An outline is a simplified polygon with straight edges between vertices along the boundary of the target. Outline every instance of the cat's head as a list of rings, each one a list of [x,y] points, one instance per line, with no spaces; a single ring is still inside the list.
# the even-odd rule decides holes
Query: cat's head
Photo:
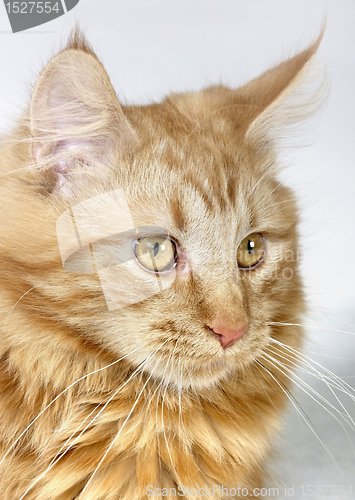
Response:
[[[274,335],[293,345],[297,345],[299,330],[279,330],[270,323],[289,321],[303,312],[304,304],[297,263],[297,210],[292,192],[277,180],[279,140],[290,125],[308,116],[314,93],[305,94],[308,67],[320,41],[236,90],[217,85],[198,92],[173,95],[158,104],[147,106],[121,106],[101,63],[78,32],[64,51],[51,60],[39,78],[32,96],[28,121],[20,127],[17,138],[30,140],[29,153],[26,144],[4,155],[10,166],[17,154],[17,163],[33,167],[18,170],[8,190],[8,217],[12,224],[7,229],[7,253],[12,259],[8,268],[25,270],[22,277],[17,270],[19,290],[34,289],[22,301],[23,306],[48,323],[41,336],[58,346],[76,346],[77,339],[90,356],[123,357],[132,367],[142,365],[146,373],[179,387],[207,388],[229,375],[248,368]]]

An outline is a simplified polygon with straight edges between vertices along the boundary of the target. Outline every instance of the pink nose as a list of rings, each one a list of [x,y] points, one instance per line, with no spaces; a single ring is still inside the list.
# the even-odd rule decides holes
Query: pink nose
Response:
[[[240,325],[237,329],[233,329],[226,326],[222,324],[217,323],[217,324],[208,325],[211,330],[216,334],[220,341],[221,345],[224,349],[231,346],[247,332],[249,324],[247,323]]]

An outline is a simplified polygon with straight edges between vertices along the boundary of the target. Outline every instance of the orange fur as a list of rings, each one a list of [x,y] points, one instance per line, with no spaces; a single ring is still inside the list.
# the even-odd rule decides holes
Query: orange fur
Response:
[[[304,299],[297,263],[297,210],[292,192],[275,178],[278,167],[278,139],[290,125],[308,116],[318,91],[305,98],[308,68],[320,41],[236,91],[218,85],[199,92],[171,95],[161,103],[144,106],[120,106],[103,67],[78,31],[63,52],[49,62],[35,87],[29,111],[1,145],[0,298],[0,384],[1,500],[143,500],[147,486],[172,488],[178,485],[258,488],[263,482],[262,466],[284,407],[289,380],[283,375],[271,376],[272,367],[264,360],[263,367],[257,362],[273,338],[295,348],[302,344],[302,330],[297,326],[275,326],[270,323],[290,323],[304,311]],[[164,227],[188,256],[191,272],[178,274],[172,284],[160,293],[122,309],[108,310],[97,274],[74,274],[62,268],[55,225],[59,215],[77,203],[116,189],[124,190],[134,222]],[[262,232],[268,245],[265,261],[252,271],[241,271],[236,264],[236,249],[244,237],[253,232]],[[215,336],[205,325],[217,319],[235,328],[242,316],[249,320],[248,334],[224,351]],[[76,167],[69,173],[63,188],[57,182],[56,164],[76,157]],[[285,269],[293,278],[285,279]]]

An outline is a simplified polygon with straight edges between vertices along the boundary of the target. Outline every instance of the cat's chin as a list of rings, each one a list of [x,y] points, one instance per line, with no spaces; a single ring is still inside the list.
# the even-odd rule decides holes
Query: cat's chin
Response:
[[[199,370],[195,370],[188,372],[181,371],[178,376],[169,376],[156,370],[155,377],[153,378],[160,380],[160,382],[163,386],[168,387],[179,392],[184,391],[191,391],[198,392],[216,387],[225,379],[230,375],[232,371],[231,367],[226,364],[212,365]]]
[[[216,357],[202,362],[181,360],[176,363],[172,363],[168,368],[164,362],[156,364],[152,359],[152,366],[147,363],[145,371],[151,379],[160,381],[162,386],[169,387],[180,392],[185,390],[199,392],[208,389],[212,389],[223,384],[224,381],[232,377],[237,381],[241,374],[245,372],[251,364],[255,363],[255,354],[250,352],[245,352],[242,359],[232,352],[225,355]]]

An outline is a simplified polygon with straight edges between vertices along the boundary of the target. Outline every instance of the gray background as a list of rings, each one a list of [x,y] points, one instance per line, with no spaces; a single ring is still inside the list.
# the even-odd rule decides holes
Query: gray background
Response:
[[[43,65],[60,47],[76,20],[86,30],[87,36],[102,59],[121,100],[136,103],[144,103],[159,99],[169,92],[200,88],[208,84],[221,82],[236,86],[257,75],[286,56],[300,49],[317,36],[323,19],[327,16],[327,28],[319,53],[320,63],[327,65],[330,95],[326,104],[313,121],[303,128],[302,138],[297,140],[297,144],[304,142],[308,147],[285,150],[285,162],[288,166],[281,176],[298,194],[302,211],[301,235],[305,255],[302,267],[307,288],[310,313],[304,321],[308,326],[309,343],[307,355],[344,378],[350,385],[355,386],[355,257],[354,215],[355,211],[354,125],[355,99],[355,3],[350,0],[288,0],[218,0],[154,0],[107,1],[82,0],[71,12],[49,23],[22,33],[12,35],[4,6],[0,3],[0,129],[8,128],[14,122],[14,117],[29,101],[30,89]],[[349,437],[338,422],[314,401],[295,387],[294,394],[312,422],[318,439],[291,406],[271,464],[271,485],[295,486],[295,498],[302,498],[301,485],[336,485],[355,484],[354,431],[348,428]],[[307,383],[330,399],[331,395],[324,382],[302,373]],[[346,409],[355,418],[355,404],[346,396],[342,401]],[[345,498],[339,493],[315,495],[311,498]],[[335,457],[341,470],[333,462],[330,453]]]

